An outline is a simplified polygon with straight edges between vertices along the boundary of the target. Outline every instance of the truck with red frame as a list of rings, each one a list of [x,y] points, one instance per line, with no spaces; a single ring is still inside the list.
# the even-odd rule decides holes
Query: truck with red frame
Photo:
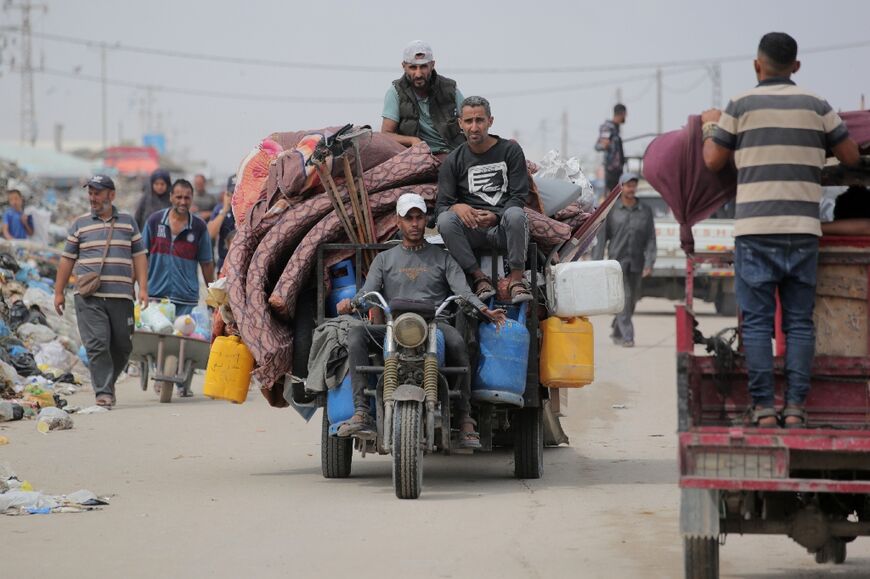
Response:
[[[747,387],[747,369],[741,352],[739,316],[737,326],[707,338],[700,333],[693,308],[693,274],[701,267],[729,267],[732,257],[724,253],[696,253],[687,255],[686,302],[676,307],[679,468],[681,495],[680,527],[684,545],[685,577],[711,579],[719,577],[719,549],[728,534],[786,535],[803,547],[821,564],[845,562],[848,542],[870,534],[870,316],[867,291],[870,286],[870,237],[829,237],[821,237],[816,302],[817,339],[810,394],[806,402],[807,424],[799,429],[744,427],[744,416],[751,404]],[[774,369],[777,407],[782,407],[786,383],[784,371],[785,340],[781,327],[781,309],[777,307]],[[840,184],[870,184],[870,168],[866,165],[858,172],[839,172]]]

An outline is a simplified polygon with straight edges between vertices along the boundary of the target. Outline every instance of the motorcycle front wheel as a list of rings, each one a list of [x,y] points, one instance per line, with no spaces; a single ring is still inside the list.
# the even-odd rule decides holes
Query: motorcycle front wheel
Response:
[[[415,401],[399,401],[395,407],[392,436],[393,482],[396,496],[401,499],[415,499],[420,496],[422,488],[423,454],[422,425],[422,405]]]

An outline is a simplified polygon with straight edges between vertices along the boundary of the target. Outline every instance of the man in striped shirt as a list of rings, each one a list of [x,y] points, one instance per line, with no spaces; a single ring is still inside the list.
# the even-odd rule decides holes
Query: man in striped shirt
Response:
[[[820,224],[821,172],[829,149],[843,164],[852,165],[859,163],[858,149],[835,110],[823,99],[795,85],[789,78],[800,69],[796,40],[784,33],[772,32],[762,37],[754,65],[759,85],[731,100],[724,111],[712,110],[702,114],[705,164],[711,170],[720,171],[733,156],[738,175],[735,223],[735,267],[737,300],[743,315],[743,341],[753,408],[752,423],[762,427],[777,427],[778,419],[774,404],[773,359],[771,341],[774,328],[775,296],[778,289],[783,311],[783,329],[787,335],[786,372],[788,386],[783,417],[786,428],[800,428],[806,424],[805,401],[809,391],[815,341],[813,319]]]
[[[58,270],[55,288],[55,307],[59,315],[63,315],[65,304],[65,289],[73,272],[78,277],[90,272],[99,272],[100,284],[96,292],[86,298],[75,292],[75,306],[80,334],[89,359],[89,368],[98,405],[109,407],[115,405],[115,382],[127,365],[132,346],[132,335],[134,327],[134,279],[139,285],[138,298],[144,308],[148,303],[146,250],[136,223],[132,216],[118,212],[114,206],[115,188],[113,181],[105,175],[94,175],[87,184],[91,212],[77,218],[70,228]],[[104,262],[103,257],[113,222],[109,249]]]

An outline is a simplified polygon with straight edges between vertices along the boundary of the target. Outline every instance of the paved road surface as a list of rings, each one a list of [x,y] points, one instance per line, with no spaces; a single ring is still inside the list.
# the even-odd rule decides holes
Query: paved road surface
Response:
[[[398,501],[393,494],[387,457],[354,458],[353,478],[327,481],[320,477],[319,414],[307,425],[290,410],[273,410],[257,395],[241,407],[197,397],[162,405],[130,379],[120,387],[120,406],[110,413],[75,417],[75,430],[38,434],[34,422],[7,423],[0,428],[11,444],[0,447],[0,460],[43,491],[60,494],[82,488],[113,496],[111,505],[99,512],[0,518],[0,566],[3,577],[312,577],[561,578],[682,577],[682,555],[678,527],[673,304],[662,300],[643,300],[637,320],[637,348],[617,348],[608,342],[609,318],[596,318],[597,380],[593,385],[571,392],[567,418],[562,419],[572,445],[545,452],[545,477],[535,482],[512,479],[512,452],[425,459],[424,495],[417,501]],[[870,576],[870,540],[851,543],[845,566],[818,566],[800,547],[783,537],[730,537],[721,552],[723,576],[755,579]],[[708,315],[700,322],[705,333],[724,326],[729,320]],[[70,400],[73,405],[92,404],[92,396],[80,393]],[[194,388],[201,393],[201,377]]]

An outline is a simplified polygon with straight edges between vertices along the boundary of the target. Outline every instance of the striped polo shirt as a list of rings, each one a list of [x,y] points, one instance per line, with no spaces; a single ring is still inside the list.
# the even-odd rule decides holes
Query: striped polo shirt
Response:
[[[786,78],[772,78],[761,82],[757,87],[731,100],[722,115],[713,138],[716,143],[733,151],[738,177],[734,236],[776,234],[810,234],[820,236],[819,205],[822,193],[820,181],[826,158],[826,150],[838,144],[848,137],[848,131],[839,116],[825,100],[799,87]]]
[[[133,257],[145,253],[145,246],[134,218],[128,214],[119,212],[113,207],[112,218],[105,221],[92,212],[78,217],[70,228],[62,256],[76,261],[73,272],[77,277],[90,272],[99,271],[112,219],[115,225],[108,254],[100,274],[100,285],[94,297],[134,299]]]

